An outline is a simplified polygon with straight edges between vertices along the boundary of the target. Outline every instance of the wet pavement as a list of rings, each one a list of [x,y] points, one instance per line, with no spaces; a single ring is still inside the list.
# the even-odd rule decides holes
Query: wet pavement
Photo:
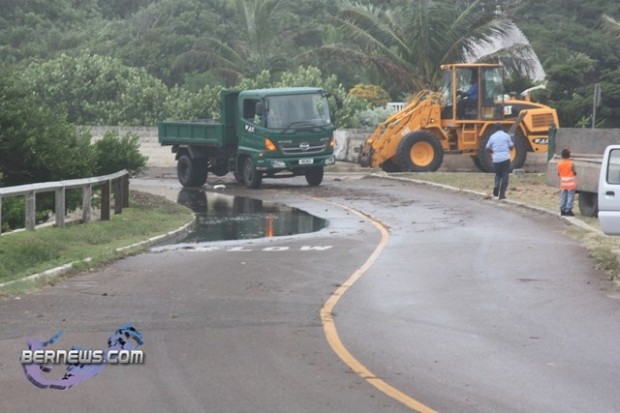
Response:
[[[179,191],[177,202],[193,210],[197,219],[196,227],[183,239],[178,241],[182,243],[266,238],[315,232],[327,226],[328,221],[310,214],[297,208],[273,202],[265,201],[247,196],[234,196],[213,192],[208,192],[200,188],[189,189],[185,188]]]

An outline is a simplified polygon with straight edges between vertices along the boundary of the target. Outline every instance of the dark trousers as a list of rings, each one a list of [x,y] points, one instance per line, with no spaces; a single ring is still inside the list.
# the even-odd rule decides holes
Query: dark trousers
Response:
[[[495,173],[494,188],[498,188],[500,197],[506,196],[504,195],[508,186],[509,181],[510,163],[510,159],[502,162],[493,163],[494,171]]]

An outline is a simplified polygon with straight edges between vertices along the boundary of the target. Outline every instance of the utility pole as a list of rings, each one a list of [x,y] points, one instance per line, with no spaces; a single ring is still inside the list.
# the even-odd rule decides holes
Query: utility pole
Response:
[[[596,126],[596,115],[597,107],[600,105],[601,101],[601,93],[600,84],[595,82],[594,87],[593,107],[592,118],[592,128],[593,130]]]

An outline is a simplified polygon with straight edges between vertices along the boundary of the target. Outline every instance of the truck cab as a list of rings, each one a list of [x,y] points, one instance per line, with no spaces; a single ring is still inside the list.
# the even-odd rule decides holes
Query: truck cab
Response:
[[[259,187],[261,177],[276,177],[283,172],[294,175],[304,175],[310,185],[318,185],[323,178],[323,166],[335,163],[333,149],[334,145],[333,134],[334,127],[331,120],[326,94],[321,89],[307,87],[303,88],[284,88],[249,90],[240,92],[238,100],[238,108],[240,115],[236,121],[239,139],[235,169],[240,175],[240,179],[249,187]]]
[[[620,235],[620,145],[610,145],[605,150],[600,171],[598,187],[598,217],[601,228],[606,235]]]

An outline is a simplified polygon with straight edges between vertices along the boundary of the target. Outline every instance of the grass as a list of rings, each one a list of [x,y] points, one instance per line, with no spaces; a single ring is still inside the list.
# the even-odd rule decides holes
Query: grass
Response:
[[[511,175],[507,195],[509,199],[555,212],[559,211],[559,188],[547,185],[545,173],[529,173],[522,176]],[[571,237],[579,240],[593,259],[595,268],[606,271],[610,278],[620,285],[620,237],[612,237],[578,228],[573,228],[566,232]],[[414,173],[398,174],[403,177],[446,185],[465,190],[470,190],[491,195],[494,174],[478,173],[433,172],[435,173]],[[591,227],[600,230],[600,226],[597,218],[580,216],[577,207],[575,207],[576,218],[587,224]],[[576,195],[575,204],[577,204],[578,195]]]
[[[117,250],[176,229],[191,221],[194,217],[191,211],[162,197],[134,191],[130,191],[130,207],[123,209],[121,214],[114,215],[110,221],[97,221],[86,224],[75,224],[62,228],[48,227],[38,228],[34,231],[25,231],[2,235],[0,239],[0,284],[19,279],[29,275],[38,273],[76,261],[75,270],[80,270],[110,262],[118,258],[135,253],[137,249]],[[24,287],[17,285],[15,289],[28,288],[38,285],[32,283]]]

